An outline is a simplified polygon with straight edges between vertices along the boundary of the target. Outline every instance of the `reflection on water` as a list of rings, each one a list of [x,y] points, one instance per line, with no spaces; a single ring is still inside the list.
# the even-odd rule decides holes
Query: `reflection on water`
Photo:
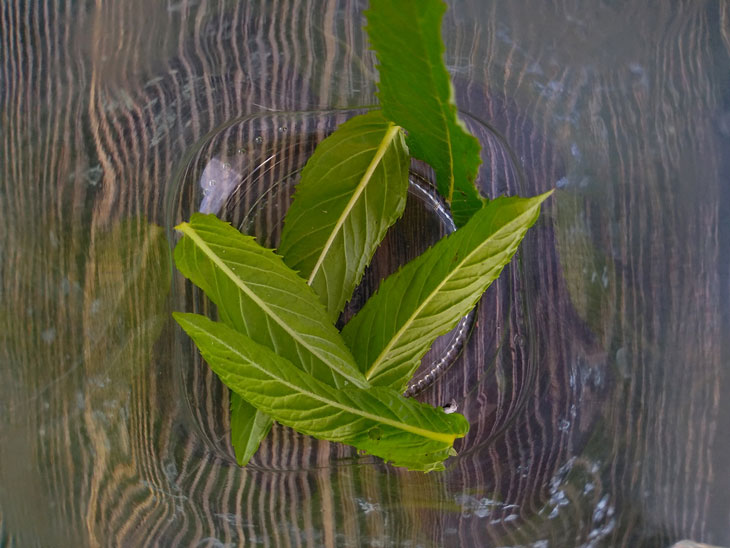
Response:
[[[226,201],[240,183],[242,176],[239,172],[232,168],[230,164],[217,158],[212,158],[206,165],[200,178],[199,183],[203,196],[198,209],[201,213],[218,213],[222,208]]]
[[[715,0],[512,2],[458,0],[446,18],[447,58],[461,107],[493,125],[512,152],[486,151],[484,173],[496,173],[514,159],[522,173],[493,182],[487,193],[558,191],[509,272],[484,298],[476,321],[487,337],[473,338],[450,373],[420,397],[443,404],[443,395],[458,392],[459,409],[468,409],[472,430],[446,474],[408,474],[278,428],[259,459],[267,466],[242,470],[210,450],[200,416],[215,422],[221,399],[212,391],[201,391],[197,406],[187,406],[179,366],[179,335],[169,318],[170,245],[164,236],[165,208],[218,207],[241,168],[223,157],[204,158],[204,184],[217,183],[200,204],[174,204],[174,183],[200,143],[230,120],[255,112],[372,104],[374,100],[373,61],[360,28],[363,0],[72,3],[44,0],[35,3],[5,2],[0,13],[0,478],[0,545],[81,545],[456,546],[668,546],[682,538],[730,546],[729,389],[730,242],[728,165],[730,6]]]

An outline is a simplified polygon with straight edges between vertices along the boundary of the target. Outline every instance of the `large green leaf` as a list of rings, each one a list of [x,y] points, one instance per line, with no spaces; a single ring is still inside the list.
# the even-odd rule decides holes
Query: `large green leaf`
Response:
[[[306,279],[325,305],[332,320],[336,320],[360,279],[373,254],[390,226],[400,217],[405,206],[408,183],[409,157],[402,130],[384,118],[381,112],[374,111],[349,120],[319,145],[305,167],[291,206],[286,216],[279,251],[288,265]]]
[[[402,390],[417,368],[422,357],[436,338],[452,329],[463,315],[473,307],[486,289],[511,259],[527,230],[537,219],[541,203],[549,196],[551,192],[532,198],[502,197],[492,201],[474,215],[469,222],[384,281],[377,292],[345,327],[342,333],[366,378],[374,385],[383,385]]]
[[[182,223],[177,228],[184,236],[175,248],[175,259],[178,269],[204,292],[218,307],[219,314],[225,323],[271,349],[325,383],[338,387],[353,383],[363,387],[367,385],[354,360],[312,289],[293,271],[284,264],[280,256],[256,243],[254,238],[242,234],[229,224],[212,215],[194,214],[189,223]]]
[[[442,410],[402,397],[394,390],[383,387],[374,387],[364,390],[353,386],[337,389],[323,383],[292,365],[289,361],[225,325],[196,314],[174,313],[175,319],[195,342],[208,364],[227,386],[276,420],[301,432],[319,438],[348,444],[389,461],[396,465],[424,471],[443,469],[443,460],[453,453],[453,441],[468,432],[468,422],[459,414],[445,414]]]
[[[370,9],[366,12],[368,34],[379,63],[378,67],[380,78],[378,95],[385,116],[408,131],[407,141],[411,155],[429,163],[436,172],[438,190],[450,205],[456,226],[461,226],[484,204],[474,183],[481,160],[479,141],[467,132],[462,122],[458,119],[451,82],[443,60],[444,46],[441,37],[441,21],[447,6],[440,0],[370,0]]]
[[[326,383],[341,387],[350,381],[362,387],[366,384],[353,359],[311,288],[283,263],[281,257],[257,244],[252,237],[242,235],[239,231],[211,215],[194,214],[189,223],[183,223],[176,228],[185,235],[175,248],[175,262],[181,272],[204,291],[217,306],[220,319],[233,328],[247,334]],[[231,397],[231,420],[233,445],[240,465],[247,463],[271,425],[271,421],[234,393]]]

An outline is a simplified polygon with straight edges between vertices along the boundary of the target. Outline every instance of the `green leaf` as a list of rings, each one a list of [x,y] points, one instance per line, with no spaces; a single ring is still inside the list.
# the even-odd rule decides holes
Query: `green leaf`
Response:
[[[377,292],[345,327],[342,333],[366,377],[372,384],[389,386],[402,391],[417,368],[422,357],[437,337],[449,331],[477,302],[483,293],[511,259],[528,228],[533,225],[539,215],[540,205],[552,192],[534,198],[502,197],[492,201],[474,215],[469,222],[384,281]]]
[[[402,397],[395,391],[384,387],[374,387],[364,390],[353,386],[337,389],[323,383],[292,365],[289,361],[223,324],[195,314],[174,313],[175,319],[194,341],[213,370],[229,388],[283,424],[314,437],[349,444],[400,466],[426,471],[444,469],[442,462],[453,452],[453,441],[468,432],[468,423],[460,414],[445,414],[442,410]]]
[[[408,131],[407,143],[413,156],[429,163],[436,172],[438,190],[450,205],[456,226],[461,226],[484,204],[474,183],[481,160],[479,141],[467,132],[462,122],[458,119],[451,82],[443,60],[445,48],[441,39],[441,21],[447,6],[440,0],[370,0],[370,9],[366,12],[368,34],[379,63],[378,67],[380,78],[378,95],[385,116]]]
[[[354,360],[312,289],[293,271],[284,264],[280,256],[256,243],[253,237],[243,235],[233,227],[212,215],[194,214],[189,223],[182,223],[176,229],[185,235],[175,248],[175,259],[178,269],[204,292],[218,307],[219,314],[225,323],[271,349],[323,382],[339,388],[351,382],[364,388],[368,385],[356,366]]]
[[[254,239],[243,235],[234,228],[211,215],[194,214],[189,223],[184,223],[177,227],[185,236],[175,248],[175,261],[178,268],[185,276],[202,289],[217,306],[220,319],[233,328],[249,335],[325,382],[341,387],[349,381],[364,387],[366,383],[354,364],[354,360],[311,288],[283,263],[279,256],[255,243]],[[245,465],[271,426],[271,419],[233,393],[231,423],[233,444],[239,464]]]
[[[246,466],[273,425],[273,420],[269,416],[257,409],[234,392],[230,392],[230,408],[231,440],[237,463],[241,466]]]
[[[327,309],[331,320],[335,321],[352,294],[372,256],[388,229],[400,216],[404,210],[408,185],[409,157],[402,130],[384,118],[381,112],[374,111],[353,118],[341,126],[319,145],[305,166],[291,206],[286,216],[279,251],[288,265],[299,273],[316,292]]]
[[[273,421],[269,416],[253,407],[235,392],[231,392],[231,438],[237,461],[240,466],[245,466],[258,449],[260,443],[266,436],[271,428]]]

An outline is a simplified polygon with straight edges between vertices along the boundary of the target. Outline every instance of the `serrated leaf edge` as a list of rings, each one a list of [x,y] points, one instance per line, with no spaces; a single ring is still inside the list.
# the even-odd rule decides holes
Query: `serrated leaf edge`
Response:
[[[375,171],[388,149],[391,143],[398,134],[401,128],[391,122],[373,157],[346,206],[339,217],[324,246],[313,268],[306,283],[311,286],[334,242],[343,225],[368,185]]]
[[[462,259],[422,302],[390,340],[364,374],[365,378],[369,381],[375,372],[379,370],[382,362],[401,337],[423,310],[439,292],[444,285],[459,271],[464,264],[468,261],[492,240],[497,231],[484,240]],[[518,217],[512,220],[513,221],[531,213],[553,192],[550,191],[542,195],[542,200],[536,203],[535,206],[526,211]]]
[[[425,438],[449,444],[453,444],[458,435],[441,433],[427,430],[413,426],[381,416],[372,414],[357,408],[348,406],[307,390],[300,386],[289,382],[280,376],[276,376],[278,381],[292,390],[306,395],[325,404],[349,413],[363,417]],[[270,375],[275,375],[270,371],[266,370],[240,352],[225,341],[208,331],[207,336],[252,366]],[[187,320],[186,316],[195,314],[173,312],[174,319],[182,326],[183,324],[194,325]],[[313,379],[317,383],[321,382]]]
[[[327,358],[322,356],[319,352],[299,336],[296,331],[290,329],[286,322],[282,321],[274,311],[261,299],[254,292],[249,289],[208,245],[199,235],[195,229],[189,223],[185,222],[174,227],[180,232],[189,237],[208,258],[243,292],[256,303],[259,307],[291,336],[296,341],[318,358],[324,363],[328,363]],[[363,385],[362,380],[350,374],[349,372],[337,369],[337,373],[359,387],[364,388],[368,385]]]

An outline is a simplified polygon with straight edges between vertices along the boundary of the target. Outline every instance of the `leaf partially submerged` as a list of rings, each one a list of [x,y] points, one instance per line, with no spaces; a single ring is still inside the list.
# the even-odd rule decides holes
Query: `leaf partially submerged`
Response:
[[[438,190],[450,205],[455,224],[461,227],[484,204],[474,183],[481,160],[479,141],[467,132],[462,122],[458,119],[451,82],[443,60],[444,46],[441,37],[441,21],[447,6],[440,0],[370,0],[370,8],[366,13],[369,39],[377,56],[380,79],[378,96],[385,116],[408,131],[407,143],[413,156],[429,163],[436,173]]]
[[[345,123],[319,145],[305,167],[291,206],[286,216],[279,251],[288,265],[306,279],[326,306],[331,320],[336,320],[353,291],[386,231],[401,215],[405,206],[408,183],[409,156],[401,128],[384,118],[381,112],[374,111],[356,117]]]
[[[194,214],[190,222],[179,225],[177,229],[185,235],[175,248],[175,261],[178,268],[185,276],[202,289],[217,306],[220,319],[233,328],[257,340],[324,382],[336,386],[343,386],[349,382],[366,387],[363,376],[356,368],[354,360],[312,289],[282,262],[281,257],[257,244],[252,237],[242,235],[239,231],[212,215]],[[271,420],[237,395],[231,394],[231,420],[233,445],[240,465],[248,461],[271,426]]]
[[[403,467],[426,471],[443,469],[443,460],[454,453],[452,443],[469,429],[465,419],[399,396],[433,341],[454,326],[472,307],[513,256],[527,229],[534,223],[546,194],[532,199],[502,198],[485,205],[474,183],[480,162],[480,145],[459,120],[450,79],[443,61],[444,48],[439,32],[446,5],[440,0],[370,0],[367,29],[379,62],[379,97],[383,109],[353,118],[320,144],[305,168],[286,220],[278,255],[212,216],[196,215],[177,229],[185,235],[174,252],[178,268],[217,304],[221,324],[198,315],[175,313],[175,319],[195,341],[208,363],[231,390],[232,440],[239,464],[246,464],[271,426],[273,418],[305,434],[351,445]],[[388,228],[403,212],[408,184],[409,150],[412,155],[430,164],[436,172],[438,190],[449,204],[458,230],[388,279],[340,335],[332,324],[349,298]]]
[[[212,215],[194,214],[189,223],[183,223],[176,228],[184,235],[175,250],[176,265],[183,274],[203,290],[218,307],[219,314],[225,323],[271,349],[323,382],[338,387],[351,383],[364,387],[368,385],[355,365],[354,360],[311,288],[294,272],[284,264],[280,256],[256,243],[253,237],[244,235],[230,225]]]
[[[438,243],[419,257],[385,280],[377,292],[345,327],[342,333],[366,378],[374,385],[388,386],[402,391],[418,366],[421,359],[437,337],[449,331],[476,303],[486,289],[511,259],[529,227],[535,222],[539,214],[540,205],[552,192],[532,198],[501,197],[491,202],[473,216],[466,225]]]
[[[235,392],[231,392],[231,402],[230,406],[231,416],[231,440],[239,466],[245,466],[257,450],[261,442],[270,431],[273,421],[268,415],[260,411],[251,405]]]
[[[283,424],[314,437],[345,443],[409,469],[427,471],[444,469],[443,461],[453,453],[452,445],[456,438],[463,437],[468,430],[468,422],[459,414],[445,414],[442,410],[401,397],[396,391],[382,387],[372,387],[366,390],[352,386],[336,389],[315,379],[272,351],[224,325],[195,314],[174,313],[175,319],[195,342],[207,362],[224,383],[248,401]]]

